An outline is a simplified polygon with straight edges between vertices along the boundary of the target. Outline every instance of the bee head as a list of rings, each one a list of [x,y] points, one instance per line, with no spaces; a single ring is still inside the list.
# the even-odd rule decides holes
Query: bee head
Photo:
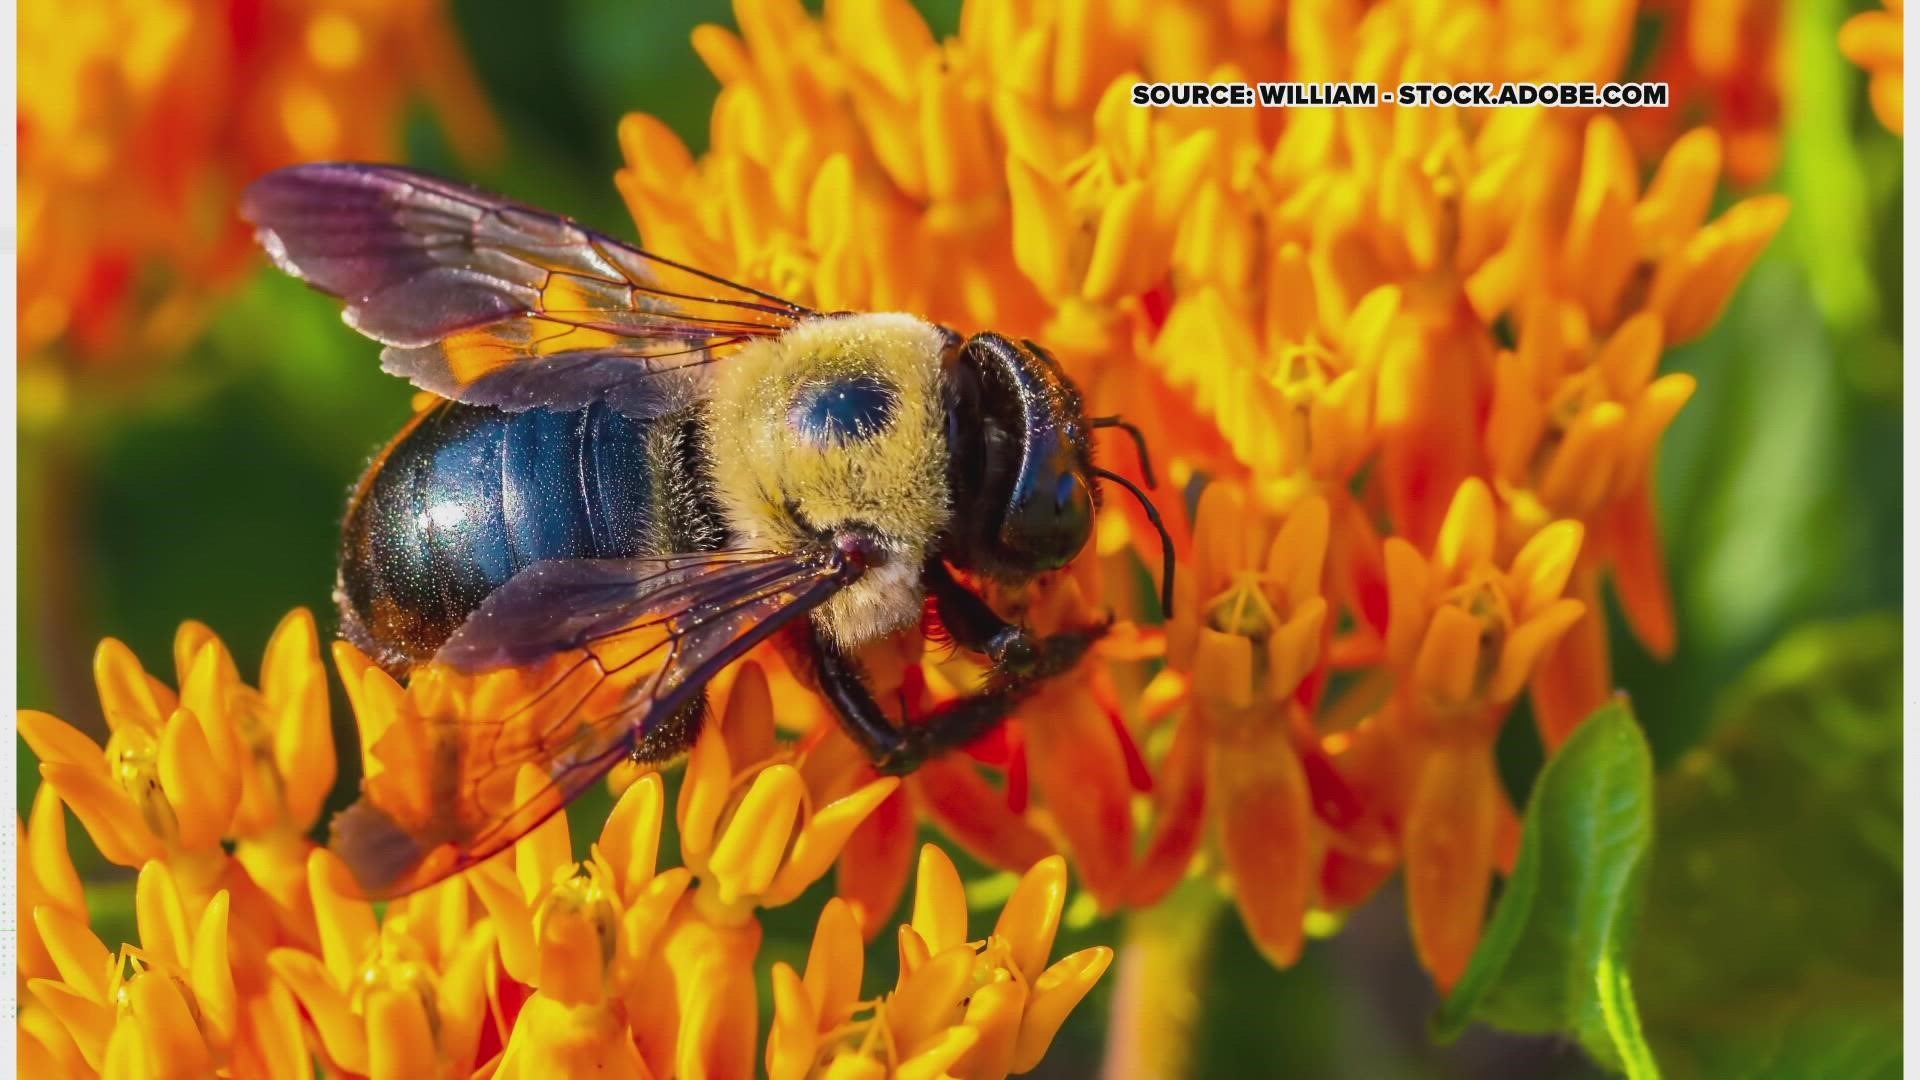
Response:
[[[1050,355],[1031,342],[1016,343],[995,333],[981,333],[966,341],[950,363],[947,382],[949,465],[955,510],[947,554],[959,566],[1001,578],[1018,579],[1066,565],[1082,550],[1092,533],[1096,503],[1088,424],[1079,393]]]
[[[1051,355],[1031,341],[1015,342],[995,333],[981,333],[949,353],[946,378],[949,482],[955,507],[945,554],[957,566],[1015,582],[1071,563],[1091,538],[1099,495],[1096,478],[1119,484],[1139,501],[1151,524],[1159,531],[1163,550],[1162,610],[1171,615],[1173,545],[1150,499],[1127,478],[1094,465],[1090,432],[1101,427],[1123,428],[1134,439],[1149,486],[1153,483],[1140,431],[1117,417],[1086,417],[1082,396]]]

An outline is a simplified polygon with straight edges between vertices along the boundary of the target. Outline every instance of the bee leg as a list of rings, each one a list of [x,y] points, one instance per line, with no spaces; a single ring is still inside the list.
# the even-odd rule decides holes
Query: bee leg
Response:
[[[921,722],[902,727],[895,724],[880,707],[855,660],[815,626],[811,636],[819,685],[833,705],[847,734],[864,751],[878,772],[898,776],[912,772],[928,758],[977,739],[1003,720],[1014,704],[1034,686],[1031,681],[1017,680],[977,694],[945,703],[923,717]]]
[[[814,623],[811,627],[811,648],[819,687],[832,704],[847,735],[858,745],[880,772],[899,774],[912,771],[920,762],[910,759],[908,740],[902,729],[894,725],[877,702],[857,662]]]
[[[912,772],[928,758],[978,738],[1000,722],[1030,686],[1004,686],[942,704],[917,724],[896,726],[878,705],[855,660],[815,629],[813,644],[820,687],[835,707],[845,731],[866,754],[878,772],[898,776]]]
[[[938,559],[931,561],[922,575],[923,585],[934,598],[941,622],[959,646],[985,655],[994,667],[994,683],[1047,678],[1072,670],[1092,643],[1105,634],[1107,625],[1098,625],[1040,638],[1034,637],[1027,629],[1002,619],[976,594],[957,581]]]
[[[819,685],[834,706],[848,735],[861,747],[879,772],[898,775],[911,772],[927,759],[977,740],[1003,721],[1015,706],[1048,679],[1069,670],[1106,629],[1104,625],[1036,639],[1024,629],[1001,620],[984,602],[956,582],[942,569],[928,572],[928,586],[940,607],[941,617],[961,645],[988,655],[996,668],[985,690],[944,703],[909,725],[897,726],[880,707],[855,660],[813,624],[811,640]]]

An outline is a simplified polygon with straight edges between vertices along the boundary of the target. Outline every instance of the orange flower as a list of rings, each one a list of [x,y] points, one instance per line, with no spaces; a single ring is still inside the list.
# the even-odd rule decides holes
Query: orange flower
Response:
[[[1896,135],[1903,134],[1904,50],[1904,0],[1883,0],[1884,11],[1854,14],[1840,30],[1839,49],[1854,63],[1867,70],[1870,76],[1869,99],[1876,115],[1885,126]]]
[[[277,948],[266,957],[279,982],[292,992],[314,1033],[319,1051],[331,1069],[374,1077],[463,1076],[471,1072],[487,1004],[487,961],[495,946],[490,926],[470,927],[467,884],[456,879],[389,905],[382,920],[359,894],[348,871],[329,850],[315,849],[308,861],[309,887],[320,931],[319,953],[297,948]]]
[[[702,27],[694,43],[723,85],[709,151],[697,159],[655,120],[624,120],[621,188],[647,242],[670,254],[827,307],[906,308],[958,327],[1034,336],[1055,351],[1096,411],[1128,414],[1179,491],[1204,478],[1211,501],[1190,532],[1168,513],[1187,573],[1165,673],[1152,678],[1129,665],[1160,645],[1125,622],[1082,668],[1035,694],[999,732],[913,776],[853,833],[839,884],[870,930],[902,892],[919,816],[989,863],[1020,870],[1051,849],[1068,854],[1101,905],[1151,903],[1183,875],[1214,800],[1237,897],[1263,948],[1285,962],[1307,903],[1348,907],[1390,873],[1412,819],[1415,872],[1433,870],[1435,822],[1458,815],[1494,855],[1464,848],[1458,882],[1414,890],[1455,902],[1441,921],[1423,898],[1424,942],[1460,928],[1512,823],[1486,765],[1486,742],[1529,681],[1546,740],[1554,745],[1612,685],[1596,597],[1609,574],[1643,642],[1663,654],[1674,632],[1648,482],[1660,435],[1692,388],[1687,378],[1656,375],[1661,349],[1704,333],[1785,216],[1784,200],[1763,194],[1708,219],[1725,157],[1737,173],[1776,123],[1723,112],[1674,141],[1645,184],[1621,118],[1573,110],[1160,110],[1132,108],[1124,91],[1134,79],[1615,80],[1626,76],[1638,12],[1629,2],[1500,8],[1389,3],[1283,17],[1272,5],[968,2],[956,37],[940,42],[902,0],[829,4],[817,20],[791,0],[742,7],[739,34]],[[1128,510],[1103,509],[1095,547],[1073,569],[994,602],[1039,629],[1138,608],[1131,553],[1153,538]],[[978,685],[978,665],[929,654],[911,637],[868,650],[882,699],[905,698],[909,717]],[[849,743],[831,732],[809,736],[804,768],[818,790],[849,791],[871,777]],[[1280,520],[1317,537],[1310,592],[1260,576]],[[1761,19],[1724,33],[1691,30],[1703,58],[1770,38]],[[1285,860],[1249,840],[1251,825],[1286,830]],[[1321,701],[1328,669],[1355,676],[1337,701]],[[1446,968],[1464,936],[1438,947]]]
[[[767,1073],[776,1080],[819,1075],[830,1077],[954,1077],[989,1080],[1026,1072],[1037,1066],[1063,1021],[1112,962],[1112,950],[1095,946],[1048,964],[1066,895],[1066,863],[1057,855],[1038,862],[1020,879],[987,939],[968,941],[966,897],[958,873],[943,852],[929,844],[921,852],[912,922],[900,927],[901,974],[893,992],[872,1003],[858,1000],[863,968],[861,933],[849,907],[836,899],[822,912],[803,978],[784,962],[774,965],[775,1018],[766,1058]]]
[[[75,813],[105,857],[127,867],[162,858],[178,882],[191,917],[197,918],[218,889],[232,895],[232,932],[260,945],[279,940],[314,941],[315,930],[302,870],[311,844],[306,839],[334,777],[333,754],[325,680],[311,614],[299,609],[285,617],[269,641],[258,690],[243,683],[225,645],[200,623],[183,623],[173,645],[180,689],[177,694],[145,671],[124,644],[108,638],[96,651],[94,675],[111,735],[105,748],[51,715],[24,709],[19,716],[21,736],[39,756],[42,779]],[[238,976],[249,995],[261,989],[264,970],[242,965]]]
[[[88,930],[85,919],[51,904],[33,909],[34,924],[59,977],[30,979],[26,987],[38,1004],[60,1021],[89,1068],[107,1077],[129,1078],[153,1075],[206,1076],[234,1050],[238,1004],[228,949],[228,895],[217,891],[197,919],[189,916],[167,865],[156,860],[142,867],[135,897],[142,947],[124,946],[116,956]],[[35,1040],[45,1053],[46,1042]]]
[[[1249,510],[1238,487],[1218,480],[1203,492],[1194,525],[1198,548],[1184,577],[1169,640],[1169,664],[1191,675],[1193,712],[1185,721],[1205,744],[1205,793],[1234,899],[1251,937],[1278,966],[1297,959],[1323,841],[1301,756],[1318,756],[1312,724],[1295,695],[1321,669],[1328,605],[1320,590],[1329,534],[1328,502],[1317,496],[1298,504],[1277,529]]]
[[[1655,656],[1672,652],[1674,630],[1663,559],[1653,525],[1649,476],[1659,437],[1694,390],[1694,379],[1684,373],[1653,377],[1661,345],[1658,320],[1646,312],[1631,317],[1603,344],[1565,338],[1582,326],[1567,306],[1538,308],[1522,329],[1518,351],[1499,357],[1485,444],[1495,483],[1508,508],[1502,547],[1517,546],[1554,518],[1586,522],[1594,541],[1586,545],[1570,591],[1584,602],[1588,612],[1542,661],[1533,689],[1536,718],[1548,747],[1556,747],[1611,691],[1610,664],[1598,593],[1600,572],[1611,571],[1632,625]]]
[[[1678,133],[1677,125],[1703,116],[1726,144],[1729,176],[1740,185],[1752,185],[1770,177],[1779,165],[1788,58],[1785,30],[1788,5],[1780,0],[1653,0],[1645,5],[1649,15],[1660,20],[1659,35],[1645,73],[1633,77],[1668,83],[1671,99],[1668,108],[1633,110],[1622,114],[1644,158],[1651,159],[1666,151]]]
[[[498,133],[442,7],[434,0],[356,6],[312,0],[266,5],[235,0],[166,6],[116,0],[80,8],[32,0],[20,12],[20,342],[22,359],[54,376],[52,360],[84,366],[108,366],[172,352],[189,341],[202,322],[209,293],[229,283],[251,262],[246,229],[231,210],[242,186],[267,169],[301,160],[396,157],[405,101],[416,90],[428,94],[462,154],[483,158],[497,151]]]
[[[629,785],[607,820],[590,859],[574,862],[566,817],[556,815],[518,842],[513,862],[492,860],[466,875],[489,911],[499,939],[499,965],[507,976],[533,990],[521,1007],[495,1075],[522,1077],[546,1068],[604,1068],[612,1075],[649,1076],[671,1071],[672,1056],[645,1061],[628,1024],[661,1010],[660,997],[671,996],[670,984],[646,977],[655,947],[692,877],[685,869],[654,871],[665,799],[662,783],[656,774]],[[536,790],[545,780],[532,768],[523,771],[522,788]]]
[[[858,826],[897,790],[898,778],[880,777],[829,789],[808,762],[805,747],[776,743],[773,702],[756,667],[747,667],[735,678],[729,690],[722,723],[706,725],[688,758],[677,810],[681,854],[698,885],[666,926],[644,982],[675,987],[676,1008],[629,1005],[629,1016],[649,1061],[661,1063],[657,1071],[725,1077],[750,1075],[756,1052],[758,1005],[754,969],[762,934],[755,910],[789,904],[830,869]]]
[[[1587,122],[1572,209],[1561,236],[1548,225],[1527,232],[1527,241],[1559,247],[1558,278],[1550,287],[1580,304],[1591,327],[1610,331],[1638,310],[1658,314],[1665,341],[1678,344],[1699,336],[1719,317],[1737,284],[1784,221],[1788,204],[1782,195],[1766,194],[1740,200],[1712,222],[1706,221],[1723,156],[1721,139],[1709,129],[1697,129],[1681,137],[1665,155],[1643,193],[1638,179],[1640,172],[1617,122],[1603,114]]]
[[[1579,553],[1583,530],[1577,522],[1557,521],[1538,530],[1504,569],[1495,563],[1497,520],[1492,494],[1482,480],[1470,479],[1455,493],[1431,555],[1424,555],[1399,536],[1387,539],[1385,551],[1391,606],[1386,652],[1400,683],[1383,721],[1412,763],[1400,826],[1415,941],[1423,962],[1444,990],[1459,977],[1477,941],[1493,864],[1510,865],[1517,832],[1492,764],[1492,742],[1509,705],[1524,687],[1540,657],[1584,613],[1582,602],[1562,595]]]
[[[703,914],[717,924],[739,924],[756,908],[788,904],[830,868],[855,828],[898,788],[896,777],[875,778],[833,798],[808,786],[808,770],[775,742],[774,708],[764,675],[750,665],[734,680],[722,723],[705,727],[689,756],[678,809],[682,857],[703,886],[694,900]]]
[[[68,853],[65,818],[59,796],[53,786],[43,783],[35,794],[28,822],[18,825],[19,882],[18,909],[26,917],[21,920],[18,959],[19,976],[23,979],[54,977],[55,967],[35,928],[34,912],[41,907],[56,909],[68,917],[85,923],[87,912],[82,885]]]

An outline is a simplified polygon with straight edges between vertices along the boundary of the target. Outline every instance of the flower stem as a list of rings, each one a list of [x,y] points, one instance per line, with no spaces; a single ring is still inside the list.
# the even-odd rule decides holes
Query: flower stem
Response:
[[[1217,889],[1204,879],[1188,878],[1157,906],[1129,915],[1116,961],[1117,981],[1109,1018],[1103,1080],[1176,1080],[1190,1073],[1194,1029],[1199,1020],[1200,988],[1205,982],[1214,927],[1226,903]]]
[[[69,429],[45,432],[22,457],[21,568],[23,620],[32,638],[30,662],[38,664],[52,697],[53,710],[79,730],[103,740],[107,731],[95,691],[92,670],[94,597],[87,581],[92,553],[84,517],[92,486],[92,456],[82,437]]]

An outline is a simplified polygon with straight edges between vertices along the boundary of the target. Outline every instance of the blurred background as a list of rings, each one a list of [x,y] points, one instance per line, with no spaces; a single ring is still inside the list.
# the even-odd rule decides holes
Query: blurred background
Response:
[[[1651,1029],[1769,1032],[1776,1063],[1828,1061],[1795,1052],[1898,1038],[1898,1020],[1901,145],[1869,109],[1868,80],[1834,45],[1854,2],[1748,3],[1729,6],[1780,62],[1746,67],[1725,94],[1693,99],[1694,122],[1742,123],[1750,137],[1740,192],[1775,189],[1792,197],[1793,215],[1711,334],[1666,356],[1667,369],[1696,373],[1701,387],[1669,432],[1659,470],[1662,522],[1681,626],[1679,655],[1656,666],[1624,635],[1614,642],[1620,674],[1665,770],[1661,844],[1690,831],[1724,836],[1714,894],[1690,892],[1698,876],[1656,864],[1638,983]],[[66,311],[21,311],[19,703],[100,730],[90,664],[98,637],[118,636],[164,679],[177,623],[198,618],[220,632],[250,676],[269,632],[289,607],[306,605],[328,624],[336,538],[348,489],[373,451],[410,415],[408,386],[378,371],[375,347],[342,325],[334,302],[267,268],[240,237],[194,253],[209,288],[177,297],[125,259],[21,268],[73,280],[67,296],[123,312],[110,331],[88,337]],[[368,131],[360,156],[393,158],[471,180],[632,238],[615,186],[617,120],[632,109],[656,114],[700,152],[716,84],[687,42],[696,23],[733,21],[726,3],[566,0],[532,9],[508,0],[458,0],[450,5],[396,3],[390,47],[354,42],[355,92],[338,122]],[[1474,1033],[1447,1049],[1429,1044],[1430,988],[1411,960],[1400,895],[1390,888],[1286,973],[1270,969],[1233,919],[1175,901],[1152,915],[1207,941],[1208,973],[1193,1001],[1196,1075],[1370,1076],[1586,1075],[1572,1046]],[[49,152],[57,123],[31,111],[35,75],[79,58],[22,54],[23,217],[34,185],[99,184],[103,199],[68,247],[113,252],[118,190],[170,178],[89,173],[82,145]],[[1112,978],[1073,1017],[1042,1074],[1098,1075]],[[1633,79],[1674,61],[1687,0],[1645,13]],[[131,936],[131,891],[106,888],[120,872],[83,852],[101,937]],[[802,958],[818,904],[801,902],[771,914],[765,958]],[[1530,723],[1514,721],[1501,763],[1518,801],[1540,760]],[[1070,927],[1074,945],[1119,939],[1121,927],[1079,911]],[[959,0],[921,4],[936,33],[954,32]],[[22,747],[19,805],[23,814],[39,779]],[[885,937],[870,961],[869,988],[893,966]],[[334,712],[343,750],[356,744],[337,685]],[[1691,941],[1690,964],[1665,961],[1662,941]],[[346,48],[311,30],[309,54]],[[38,13],[23,10],[23,48]],[[356,779],[343,767],[340,804]]]

